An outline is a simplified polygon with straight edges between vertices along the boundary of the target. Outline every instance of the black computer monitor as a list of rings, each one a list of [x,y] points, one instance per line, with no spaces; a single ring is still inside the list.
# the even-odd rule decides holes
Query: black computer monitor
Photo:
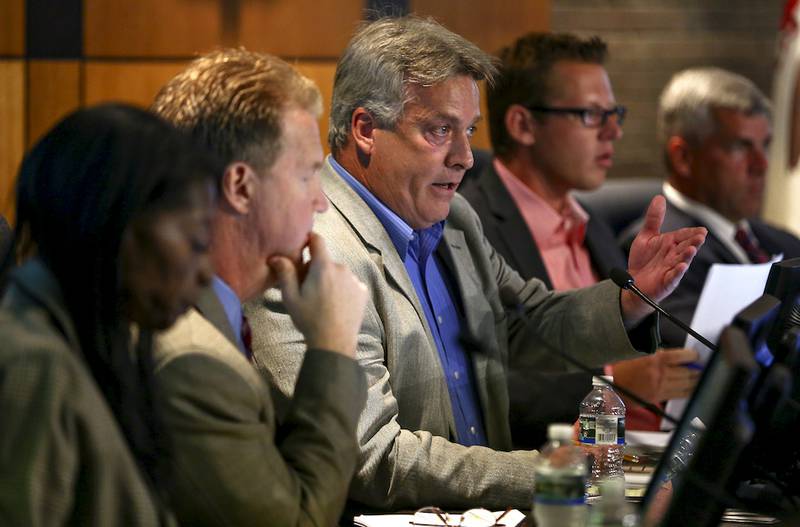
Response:
[[[756,428],[752,440],[741,456],[733,478],[740,483],[738,494],[750,507],[776,514],[780,513],[788,496],[800,496],[800,444],[785,439],[800,435],[800,328],[800,259],[792,259],[773,264],[765,288],[765,294],[738,315],[733,322],[747,332],[756,358],[761,368],[750,394],[749,407]]]
[[[732,324],[744,331],[750,342],[755,360],[763,369],[770,368],[775,358],[773,348],[770,344],[770,339],[774,333],[774,329],[779,319],[783,303],[773,295],[765,293],[739,312],[734,318]]]
[[[702,527],[716,525],[724,510],[730,503],[731,478],[738,457],[750,440],[753,432],[753,426],[747,408],[747,397],[759,368],[754,359],[748,336],[741,328],[729,326],[721,333],[718,351],[713,354],[653,475],[642,505],[643,525],[673,527],[690,525]],[[682,461],[678,459],[681,452],[692,454]]]
[[[772,296],[779,300],[782,304],[776,323],[773,327],[768,338],[768,343],[774,354],[777,361],[786,362],[783,353],[788,350],[784,341],[786,333],[791,327],[800,326],[800,307],[797,302],[800,297],[800,258],[793,258],[774,263],[771,268],[765,287],[764,293]]]

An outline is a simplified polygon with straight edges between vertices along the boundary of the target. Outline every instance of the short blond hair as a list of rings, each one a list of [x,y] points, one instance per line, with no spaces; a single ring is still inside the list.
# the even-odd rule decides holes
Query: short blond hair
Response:
[[[314,82],[302,75],[286,62],[274,56],[238,48],[217,50],[193,61],[187,69],[172,79],[160,90],[153,103],[152,110],[163,118],[191,134],[197,142],[212,151],[226,164],[236,161],[244,161],[260,170],[269,169],[279,155],[282,145],[282,116],[289,109],[301,109],[320,117],[322,110],[321,94]]]

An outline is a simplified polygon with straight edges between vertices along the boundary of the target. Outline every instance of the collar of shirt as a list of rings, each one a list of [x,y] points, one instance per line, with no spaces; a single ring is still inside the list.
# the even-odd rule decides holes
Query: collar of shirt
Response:
[[[240,350],[244,353],[245,351],[244,344],[241,337],[242,329],[242,311],[241,302],[235,292],[218,276],[214,275],[211,282],[212,288],[220,302],[237,340],[237,344]]]
[[[674,206],[683,212],[698,219],[710,232],[725,245],[728,250],[742,263],[751,263],[745,251],[735,240],[735,234],[739,226],[751,232],[748,222],[744,219],[736,225],[709,207],[687,197],[668,183],[664,181],[663,192],[667,200]]]
[[[328,155],[327,160],[336,173],[359,195],[370,208],[384,227],[403,261],[410,250],[412,255],[417,261],[424,262],[437,247],[443,233],[444,221],[434,225],[428,229],[414,230],[400,217],[384,204],[359,181],[347,172],[332,156]]]
[[[542,249],[546,249],[552,246],[561,245],[565,242],[578,245],[583,244],[589,215],[571,195],[567,195],[563,211],[557,211],[540,196],[519,180],[499,159],[495,158],[493,162],[496,172],[513,199],[521,213],[538,246]]]

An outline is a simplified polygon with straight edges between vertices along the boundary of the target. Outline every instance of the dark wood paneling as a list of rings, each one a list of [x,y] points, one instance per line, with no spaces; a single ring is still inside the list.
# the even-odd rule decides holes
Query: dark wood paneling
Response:
[[[13,189],[17,171],[24,152],[25,129],[24,122],[25,94],[24,88],[25,64],[22,60],[0,61],[0,212],[13,222]]]
[[[222,35],[221,6],[223,0],[144,0],[128,1],[106,0],[84,0],[84,49],[87,56],[113,56],[117,57],[134,56],[154,57],[161,56],[189,56],[212,49],[220,43]]]
[[[239,42],[249,49],[267,52],[284,57],[298,57],[338,59],[361,19],[364,2],[360,0],[276,0],[268,2],[249,0],[240,0],[242,10],[240,20]]]
[[[246,0],[139,0],[135,2],[118,2],[114,0],[85,0],[85,51],[88,56],[188,57],[208,51],[221,45],[243,45],[251,49],[288,57],[338,57],[361,17],[362,0],[274,0],[270,1]]]
[[[544,31],[550,29],[550,20],[551,0],[528,0],[524,1],[502,0],[491,2],[480,0],[411,0],[411,10],[417,14],[433,16],[451,30],[463,36],[492,54],[516,38],[530,31]]]
[[[320,135],[321,142],[326,153],[329,152],[327,140],[328,122],[332,94],[334,73],[336,64],[329,61],[298,61],[293,64],[299,72],[314,81],[319,88],[323,99],[323,113],[319,121]]]
[[[0,3],[0,55],[13,55],[20,56],[24,54],[24,37],[25,19],[24,0],[2,0]]]
[[[88,61],[85,65],[85,105],[112,101],[125,102],[144,107],[149,106],[160,88],[169,80],[187,66],[188,61],[162,62],[96,62]]]
[[[60,119],[80,106],[80,63],[76,61],[50,61],[30,60],[27,66],[28,70],[27,139],[27,147],[31,146]]]

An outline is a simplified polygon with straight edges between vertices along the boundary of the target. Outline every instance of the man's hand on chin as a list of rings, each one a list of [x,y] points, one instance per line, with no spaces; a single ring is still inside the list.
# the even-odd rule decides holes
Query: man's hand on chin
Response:
[[[298,264],[288,257],[273,256],[269,262],[276,275],[286,309],[296,327],[304,336],[309,347],[323,349],[354,357],[358,335],[368,297],[367,287],[344,265],[333,261],[322,238],[312,233],[309,239],[310,260],[305,264]]]

